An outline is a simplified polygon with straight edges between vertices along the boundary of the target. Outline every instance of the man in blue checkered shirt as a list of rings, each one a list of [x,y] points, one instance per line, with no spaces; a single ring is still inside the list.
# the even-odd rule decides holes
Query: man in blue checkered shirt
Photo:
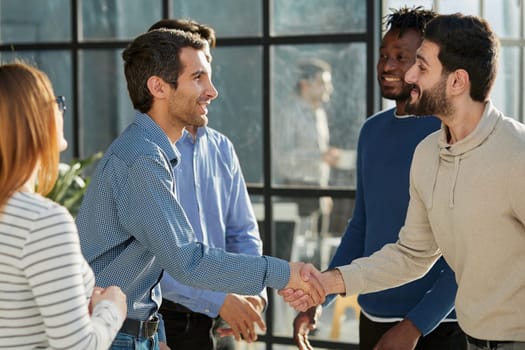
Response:
[[[128,296],[128,316],[111,349],[158,349],[157,320],[156,313],[161,301],[159,282],[163,269],[183,284],[200,288],[250,295],[259,293],[265,286],[281,289],[287,286],[305,290],[303,297],[290,305],[300,310],[324,300],[324,292],[316,277],[305,283],[300,276],[316,268],[300,263],[291,263],[271,257],[227,253],[221,249],[208,247],[197,241],[184,212],[176,198],[174,175],[180,156],[174,144],[181,136],[184,126],[207,122],[207,107],[218,94],[211,81],[211,66],[205,50],[206,43],[198,36],[180,31],[159,29],[141,35],[134,40],[123,53],[128,90],[137,114],[135,120],[111,145],[99,163],[85,196],[77,218],[82,250],[95,273],[98,282],[101,286],[118,285]]]

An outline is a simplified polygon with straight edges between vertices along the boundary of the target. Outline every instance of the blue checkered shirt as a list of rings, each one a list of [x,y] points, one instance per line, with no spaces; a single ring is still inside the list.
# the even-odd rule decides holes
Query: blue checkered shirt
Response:
[[[221,249],[209,247],[197,241],[184,212],[176,198],[174,177],[173,172],[179,158],[178,153],[162,130],[151,118],[144,114],[137,114],[135,121],[113,142],[99,163],[85,196],[77,218],[82,251],[95,273],[97,286],[119,285],[127,296],[128,318],[146,320],[156,312],[161,301],[161,296],[158,282],[164,269],[181,283],[195,287],[220,291],[250,295],[257,294],[266,286],[278,289],[283,288],[289,280],[290,272],[288,263],[280,259],[266,256],[261,257],[228,253]]]

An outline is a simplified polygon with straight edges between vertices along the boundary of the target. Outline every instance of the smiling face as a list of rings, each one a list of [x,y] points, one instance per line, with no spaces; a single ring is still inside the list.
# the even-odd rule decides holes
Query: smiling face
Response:
[[[207,125],[208,121],[207,115],[208,111],[208,105],[217,97],[218,93],[211,80],[211,66],[206,57],[205,51],[196,49],[189,47],[183,47],[180,53],[180,59],[183,67],[182,71],[177,80],[177,89],[172,89],[168,104],[168,113],[173,123],[185,126],[199,127]]]
[[[404,102],[410,95],[411,86],[405,82],[404,77],[408,69],[415,63],[416,51],[421,42],[421,35],[416,30],[410,29],[406,30],[400,38],[398,29],[393,29],[386,33],[381,43],[379,59],[377,65],[377,77],[383,98]]]
[[[407,72],[405,78],[407,84],[411,84],[413,87],[410,92],[409,99],[405,107],[407,112],[417,115],[435,115],[441,117],[447,116],[453,114],[453,107],[447,96],[447,85],[449,73],[443,72],[443,67],[438,57],[440,47],[436,44],[425,40],[418,51],[416,62]]]

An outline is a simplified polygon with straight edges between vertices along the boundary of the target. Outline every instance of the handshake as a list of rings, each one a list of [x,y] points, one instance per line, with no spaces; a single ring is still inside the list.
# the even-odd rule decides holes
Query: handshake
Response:
[[[311,264],[307,264],[300,262],[290,262],[290,278],[288,284],[278,292],[289,305],[298,311],[305,311],[312,307],[323,303],[327,294],[345,293],[345,287],[343,279],[338,269],[326,271],[322,273]]]

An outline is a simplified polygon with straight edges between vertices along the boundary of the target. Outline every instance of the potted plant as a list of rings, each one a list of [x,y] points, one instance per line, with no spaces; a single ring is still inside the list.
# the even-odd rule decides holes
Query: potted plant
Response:
[[[62,205],[67,208],[73,217],[76,217],[84,194],[90,181],[90,178],[84,174],[85,168],[102,157],[102,152],[98,152],[84,159],[76,160],[71,161],[69,164],[63,163],[59,163],[59,174],[56,182],[53,188],[46,197]]]

